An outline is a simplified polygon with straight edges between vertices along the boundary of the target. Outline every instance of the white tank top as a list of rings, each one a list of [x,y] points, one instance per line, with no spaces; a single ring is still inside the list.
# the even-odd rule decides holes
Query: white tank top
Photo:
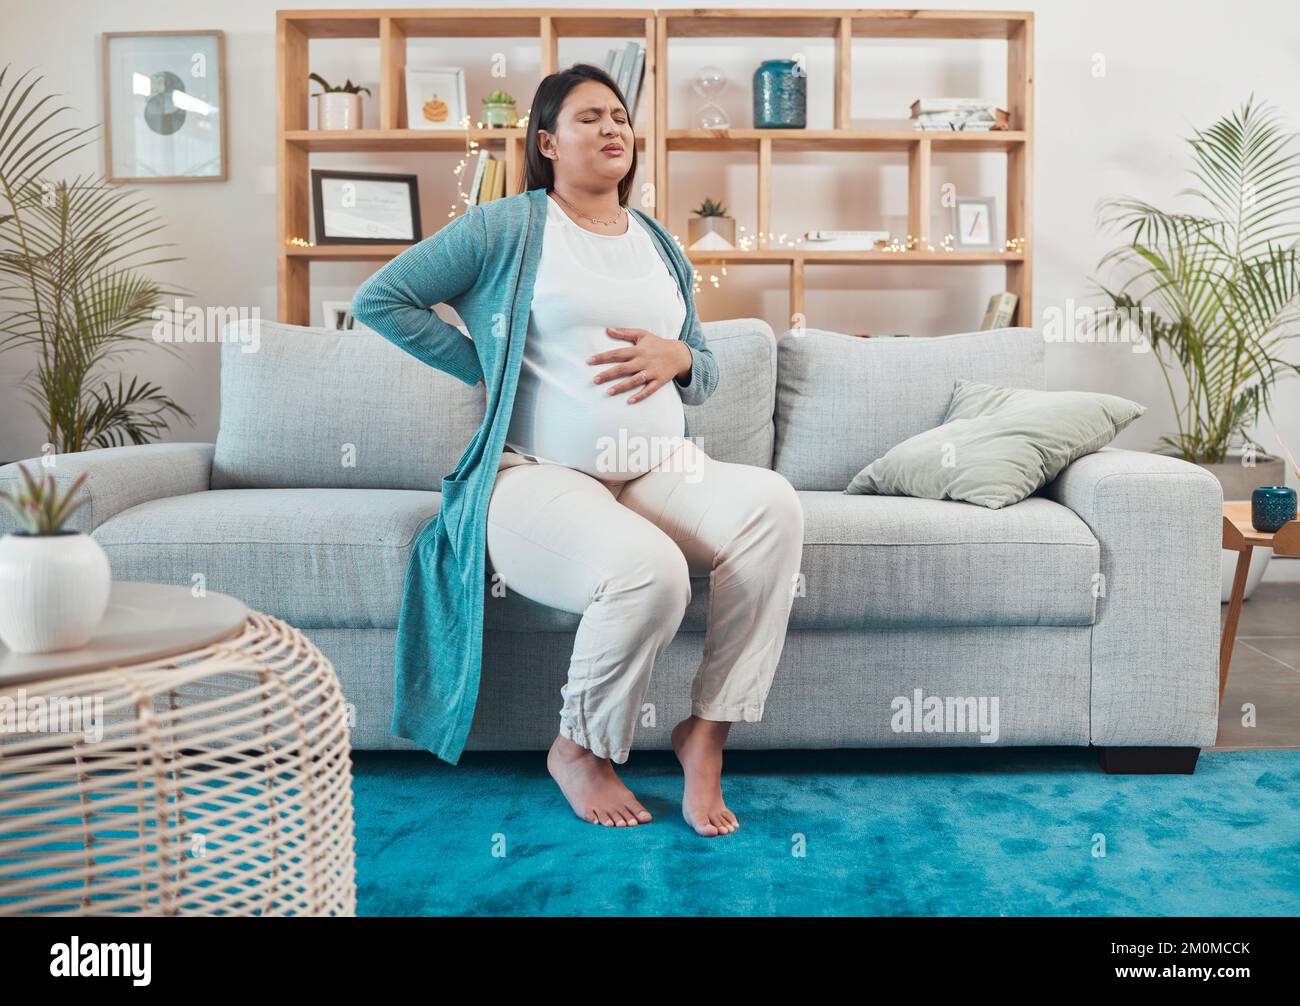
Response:
[[[628,404],[633,388],[609,396],[608,389],[630,375],[595,384],[593,378],[617,363],[587,364],[590,355],[633,344],[605,333],[605,327],[640,328],[666,339],[678,339],[687,312],[676,279],[655,247],[655,239],[629,210],[625,234],[599,235],[580,226],[548,195],[545,231],[532,302],[524,353],[505,446],[537,460],[567,466],[606,481],[625,481],[643,474],[684,443],[685,419],[678,386],[671,380],[638,403]]]

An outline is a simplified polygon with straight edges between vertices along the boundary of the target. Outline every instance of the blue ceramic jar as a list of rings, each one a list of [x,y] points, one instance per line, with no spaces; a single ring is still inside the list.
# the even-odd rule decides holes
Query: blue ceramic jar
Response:
[[[1265,533],[1273,533],[1297,518],[1297,495],[1294,489],[1284,486],[1263,486],[1254,489],[1252,493],[1252,524],[1255,530]]]
[[[804,128],[806,123],[806,74],[793,59],[770,59],[762,62],[755,72],[753,79],[753,112],[754,128]]]

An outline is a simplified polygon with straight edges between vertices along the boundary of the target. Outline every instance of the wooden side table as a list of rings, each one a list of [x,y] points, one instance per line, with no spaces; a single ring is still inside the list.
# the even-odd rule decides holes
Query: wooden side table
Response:
[[[330,661],[298,629],[215,591],[196,598],[188,587],[114,581],[106,614],[87,646],[59,653],[22,655],[0,648],[0,915],[36,913],[58,915],[355,915],[355,869],[349,728],[344,697]]]
[[[1300,520],[1291,521],[1274,534],[1256,531],[1252,524],[1252,504],[1248,502],[1224,502],[1223,507],[1223,548],[1238,551],[1238,557],[1227,617],[1221,636],[1219,697],[1222,702],[1235,640],[1252,553],[1255,547],[1271,547],[1275,555],[1300,556]]]

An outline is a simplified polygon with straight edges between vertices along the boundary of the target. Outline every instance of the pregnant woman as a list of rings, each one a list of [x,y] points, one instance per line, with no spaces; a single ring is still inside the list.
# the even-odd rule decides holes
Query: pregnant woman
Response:
[[[466,382],[487,384],[487,418],[453,475],[443,480],[442,533],[418,542],[410,564],[399,632],[396,728],[454,761],[468,727],[462,693],[477,690],[483,558],[507,588],[544,605],[581,615],[547,767],[578,817],[608,827],[636,827],[652,817],[613,769],[627,761],[656,658],[674,637],[691,597],[690,576],[709,576],[709,610],[701,664],[692,683],[690,715],[675,726],[670,739],[685,774],[683,817],[702,836],[726,835],[740,826],[721,789],[722,753],[731,722],[760,720],[783,645],[802,553],[803,511],[791,484],[773,470],[713,460],[690,436],[682,404],[701,404],[718,384],[717,364],[700,331],[691,293],[692,267],[655,218],[627,205],[637,162],[631,120],[615,81],[595,66],[578,64],[542,80],[530,110],[522,194],[477,206],[385,267],[362,287],[354,302],[354,316],[409,352]],[[451,656],[434,647],[432,675],[418,636],[439,631],[471,638]],[[462,314],[472,342],[427,309],[444,300]],[[447,580],[468,594],[453,603]],[[440,591],[432,605],[423,590]]]

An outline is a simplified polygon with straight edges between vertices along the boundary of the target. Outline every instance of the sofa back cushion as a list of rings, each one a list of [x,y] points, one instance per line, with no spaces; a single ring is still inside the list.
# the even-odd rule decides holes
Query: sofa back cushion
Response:
[[[842,491],[858,472],[898,443],[943,423],[957,378],[1002,386],[1042,389],[1045,380],[1043,339],[1034,329],[1014,328],[936,337],[898,338],[863,338],[816,329],[792,330],[779,339],[775,421],[774,467],[797,489]]]
[[[453,470],[485,416],[485,393],[417,360],[379,335],[366,331],[340,331],[259,321],[256,340],[248,336],[248,320],[238,335],[227,330],[221,349],[220,418],[212,466],[211,488],[377,488],[438,490],[441,478]]]
[[[718,364],[719,380],[714,393],[700,406],[685,406],[691,436],[709,457],[721,461],[771,468],[774,440],[773,416],[777,370],[776,338],[772,328],[761,319],[744,318],[701,323],[703,335]]]

